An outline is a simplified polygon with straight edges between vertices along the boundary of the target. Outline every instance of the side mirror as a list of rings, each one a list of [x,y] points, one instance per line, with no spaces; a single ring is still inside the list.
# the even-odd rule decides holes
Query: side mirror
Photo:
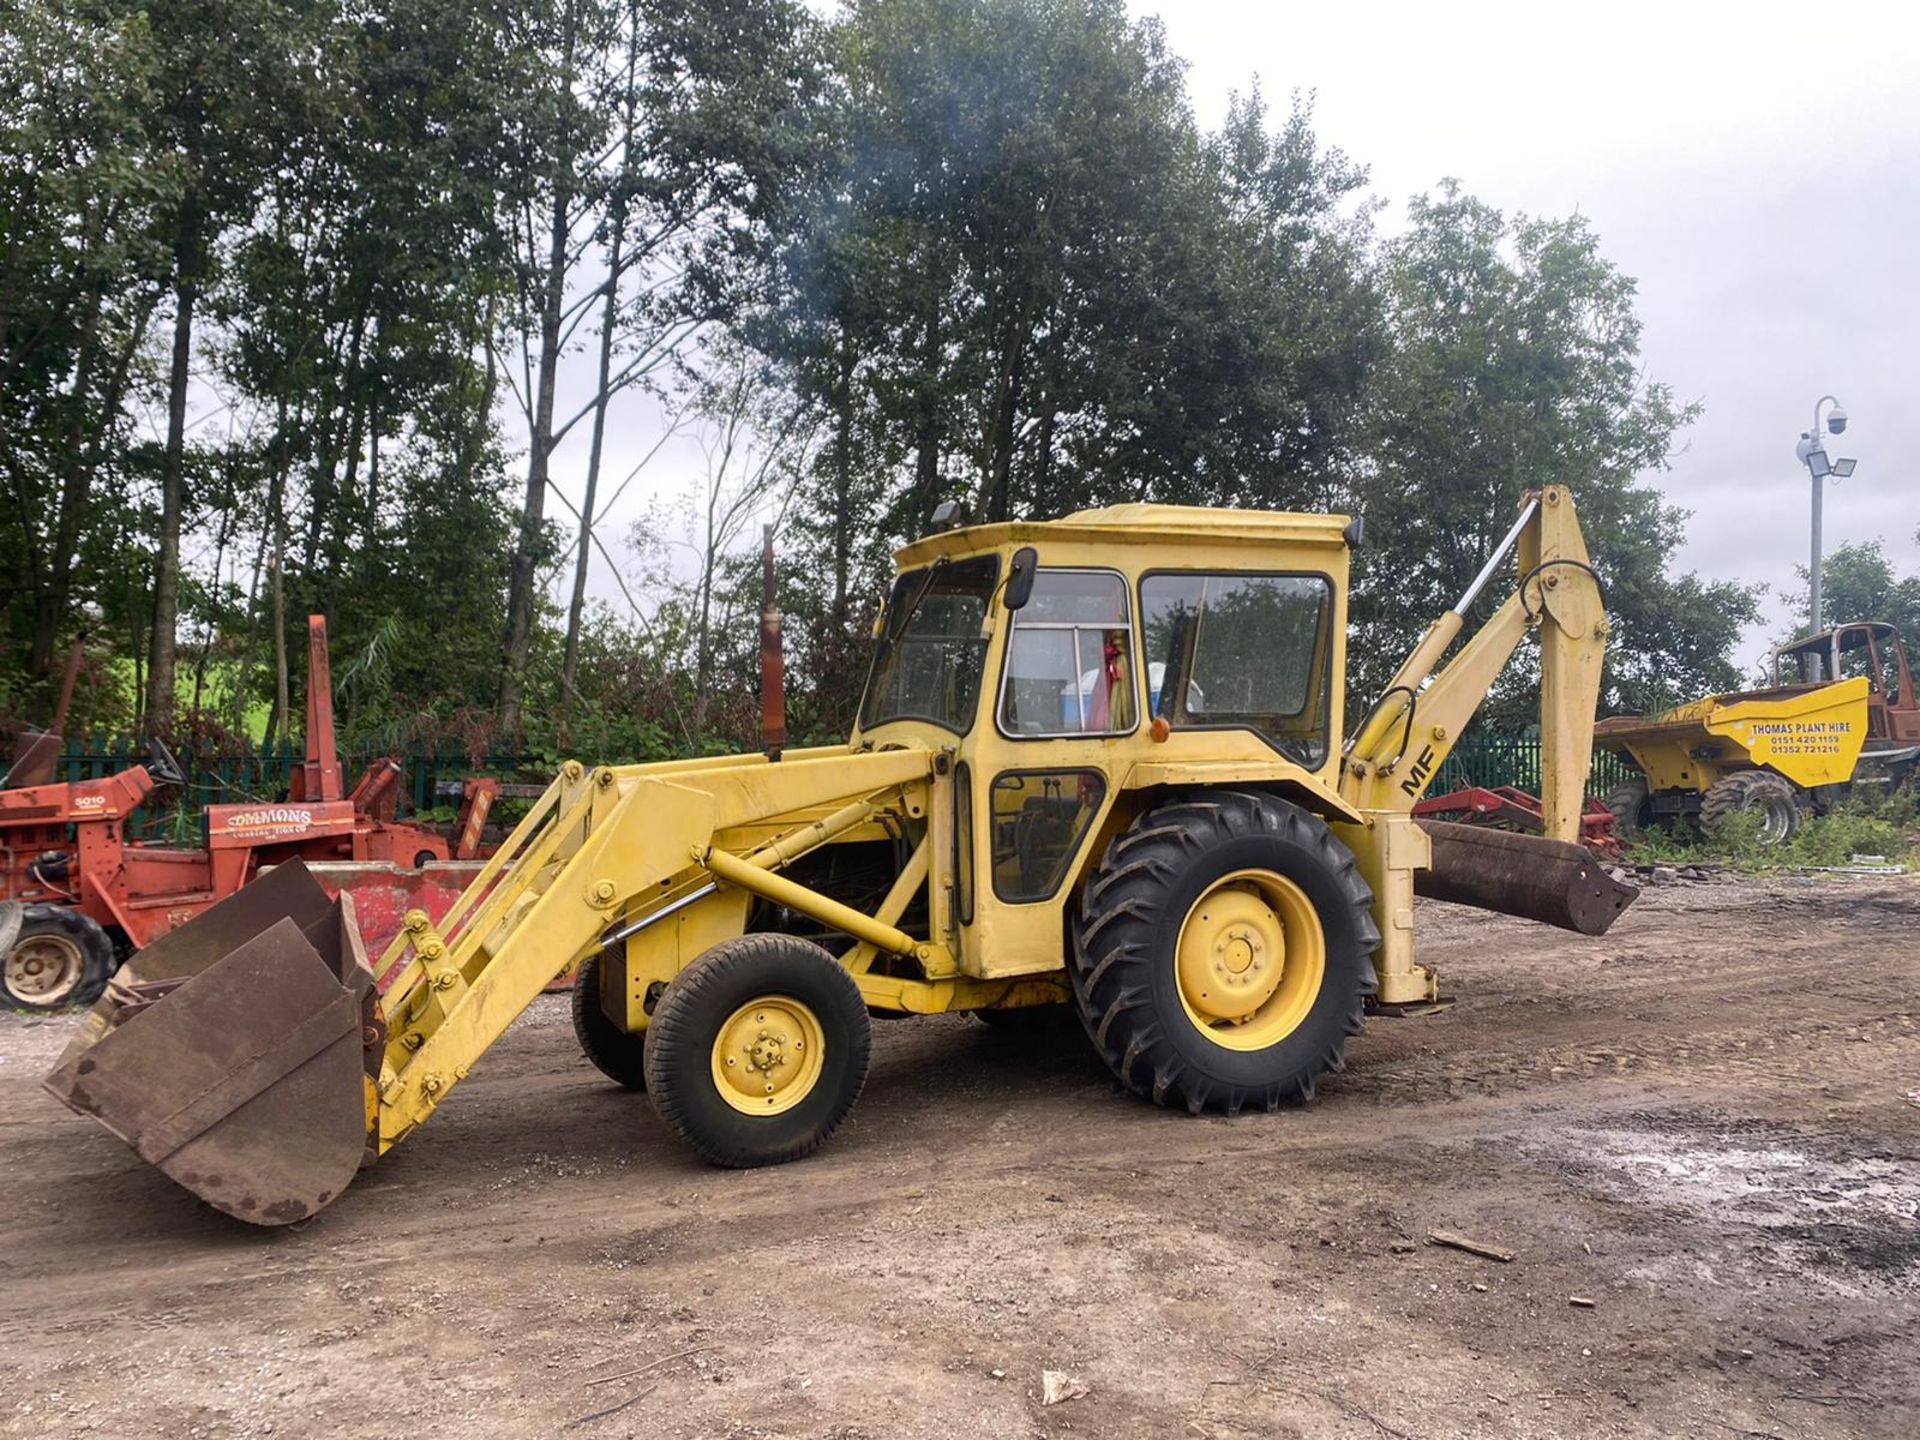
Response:
[[[1038,558],[1036,548],[1027,546],[1017,551],[1013,556],[1003,595],[1004,604],[1010,612],[1024,608],[1031,598],[1037,574]]]

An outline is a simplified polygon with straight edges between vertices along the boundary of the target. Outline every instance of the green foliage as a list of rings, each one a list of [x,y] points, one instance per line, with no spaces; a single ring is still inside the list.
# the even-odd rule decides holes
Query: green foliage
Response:
[[[1256,85],[1207,133],[1160,27],[1117,0],[850,0],[830,23],[794,0],[17,0],[0,20],[0,471],[19,521],[0,529],[0,564],[22,581],[0,598],[0,713],[44,714],[68,639],[91,631],[75,720],[130,728],[148,691],[192,734],[298,730],[307,613],[328,615],[347,744],[452,738],[478,753],[501,727],[546,753],[641,759],[756,742],[756,523],[777,514],[794,741],[844,735],[866,671],[867,634],[892,547],[924,531],[939,501],[964,499],[977,519],[1056,516],[1087,506],[1137,501],[1361,511],[1369,520],[1353,601],[1356,704],[1479,567],[1527,488],[1561,482],[1575,490],[1614,614],[1605,705],[1642,712],[1737,682],[1725,659],[1755,608],[1747,586],[1671,571],[1685,517],[1649,486],[1696,410],[1642,375],[1633,282],[1606,260],[1587,221],[1507,217],[1450,185],[1413,201],[1405,233],[1381,240],[1362,167],[1320,138],[1306,100],[1271,107]],[[557,447],[611,419],[625,391],[701,393],[710,421],[736,378],[735,418],[781,453],[748,479],[721,471],[693,504],[695,569],[661,549],[680,513],[670,497],[632,561],[633,604],[569,622],[552,598],[579,530],[553,497]],[[1874,546],[1829,557],[1829,604],[1908,616],[1920,605]],[[1524,666],[1502,683],[1488,718],[1516,729],[1532,691]],[[603,368],[585,404],[559,370],[599,353]],[[499,418],[517,405],[530,443],[513,454]],[[171,696],[155,645],[178,640]]]
[[[1785,846],[1768,845],[1761,840],[1761,818],[1756,812],[1733,812],[1704,827],[1682,824],[1652,826],[1626,848],[1629,863],[1722,866],[1757,873],[1781,870],[1846,866],[1857,856],[1879,856],[1889,863],[1909,863],[1916,849],[1916,795],[1910,787],[1882,795],[1862,787],[1825,814],[1808,819]]]
[[[1219,135],[1203,134],[1190,111],[1181,67],[1154,21],[1132,21],[1118,0],[858,0],[839,27],[834,140],[783,262],[782,288],[746,327],[820,416],[822,437],[796,506],[792,552],[802,568],[784,605],[809,663],[797,672],[799,708],[828,731],[845,724],[864,671],[865,627],[894,546],[925,531],[937,503],[960,498],[976,518],[1053,517],[1090,505],[1146,500],[1288,508],[1324,503],[1351,451],[1352,420],[1383,339],[1366,254],[1369,212],[1354,199],[1365,172],[1318,143],[1304,102],[1276,121],[1258,91],[1237,101]]]

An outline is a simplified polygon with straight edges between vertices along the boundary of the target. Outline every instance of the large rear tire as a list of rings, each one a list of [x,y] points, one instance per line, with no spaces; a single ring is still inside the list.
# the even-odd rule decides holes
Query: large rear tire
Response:
[[[25,907],[13,945],[0,960],[0,1007],[22,1012],[47,1014],[90,1005],[99,997],[116,968],[112,943],[103,929],[83,912],[63,906],[32,905]]]
[[[761,932],[725,941],[704,953],[666,986],[647,1030],[645,1072],[648,1095],[665,1124],[711,1163],[734,1169],[798,1160],[823,1144],[850,1111],[865,1083],[872,1036],[866,1006],[854,978],[832,955],[816,944],[787,935]]]
[[[1376,989],[1370,957],[1379,944],[1369,890],[1350,853],[1320,820],[1294,804],[1264,794],[1218,791],[1167,802],[1144,814],[1110,847],[1083,893],[1069,969],[1081,1018],[1093,1042],[1124,1087],[1156,1103],[1232,1115],[1249,1106],[1272,1111],[1286,1100],[1310,1101],[1319,1074],[1341,1068],[1346,1037],[1362,1030],[1364,999]]]
[[[1643,834],[1648,825],[1650,792],[1649,782],[1643,777],[1623,781],[1610,791],[1604,803],[1613,818],[1614,836],[1621,841],[1631,841]]]
[[[604,957],[596,954],[584,960],[578,968],[571,994],[571,1016],[576,1037],[586,1058],[611,1080],[628,1089],[638,1091],[646,1089],[644,1063],[646,1031],[627,1032],[606,1015],[601,1002]]]
[[[1737,772],[1714,783],[1703,796],[1699,817],[1702,828],[1710,833],[1715,827],[1734,815],[1755,814],[1760,818],[1759,843],[1771,847],[1786,845],[1798,831],[1806,818],[1803,794],[1792,782],[1771,772],[1757,770]]]

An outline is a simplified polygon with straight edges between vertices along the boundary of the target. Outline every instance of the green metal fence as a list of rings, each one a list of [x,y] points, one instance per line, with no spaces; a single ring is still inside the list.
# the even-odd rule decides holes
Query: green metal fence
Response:
[[[292,772],[302,763],[303,751],[289,743],[268,751],[245,749],[238,752],[198,753],[184,746],[177,755],[189,783],[182,794],[163,796],[166,808],[142,816],[135,831],[151,837],[211,804],[277,799],[286,794]],[[1468,734],[1443,765],[1427,793],[1438,794],[1465,787],[1510,785],[1538,793],[1540,773],[1540,742],[1536,736],[1477,733]],[[527,754],[487,754],[477,767],[463,750],[418,745],[395,757],[403,765],[406,804],[415,813],[455,802],[435,798],[441,782],[456,782],[477,772],[534,780],[549,778],[551,762]],[[63,755],[61,777],[70,780],[98,778],[146,761],[146,748],[127,737],[88,737]],[[1596,751],[1589,790],[1602,796],[1631,772],[1619,756]],[[383,752],[352,752],[340,757],[348,786]]]
[[[1479,733],[1469,733],[1448,757],[1428,791],[1431,796],[1471,786],[1512,786],[1537,794],[1540,787],[1541,747],[1538,737]],[[1595,750],[1588,788],[1590,794],[1603,797],[1624,779],[1638,773],[1616,753]]]

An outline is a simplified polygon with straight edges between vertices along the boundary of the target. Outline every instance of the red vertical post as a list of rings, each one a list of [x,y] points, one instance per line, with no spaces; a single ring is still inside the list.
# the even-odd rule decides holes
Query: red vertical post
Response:
[[[58,735],[63,732],[69,712],[78,674],[84,658],[84,646],[89,632],[83,628],[77,634],[71,644],[64,671],[61,688],[53,718],[47,729],[51,733]]]
[[[337,754],[332,704],[331,682],[325,616],[311,615],[309,619],[309,655],[303,798],[312,802],[337,801],[344,798],[343,778]]]

